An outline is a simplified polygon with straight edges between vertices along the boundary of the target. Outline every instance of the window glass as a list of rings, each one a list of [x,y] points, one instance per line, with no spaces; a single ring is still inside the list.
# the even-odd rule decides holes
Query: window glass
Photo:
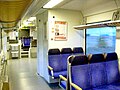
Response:
[[[116,36],[116,27],[102,27],[100,28],[94,28],[86,29],[86,54],[90,54],[105,53],[106,51],[106,53],[110,52],[114,52],[115,50]]]

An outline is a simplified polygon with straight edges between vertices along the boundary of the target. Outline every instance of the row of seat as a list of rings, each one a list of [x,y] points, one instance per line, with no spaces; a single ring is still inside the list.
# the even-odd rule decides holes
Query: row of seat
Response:
[[[53,49],[49,49],[48,51],[48,55],[52,55],[61,54],[73,54],[71,53],[76,54],[83,54],[84,52],[82,47],[74,47],[73,49],[69,48],[63,48],[60,50],[57,48]]]
[[[65,78],[67,75],[67,59],[70,55],[77,54],[83,54],[84,52],[83,53],[83,48],[81,47],[75,47],[74,49],[73,47],[73,51],[71,48],[62,48],[61,51],[57,48],[55,49],[49,49],[48,54],[48,66],[49,64],[48,68],[49,74],[53,79],[55,79],[59,78],[59,75],[63,75]]]
[[[60,86],[67,90],[120,90],[120,75],[119,71],[118,58],[116,53],[114,52],[115,53],[99,54],[92,54],[87,56],[85,55],[73,55],[69,57],[68,62],[68,68],[67,79],[61,75],[60,76]]]

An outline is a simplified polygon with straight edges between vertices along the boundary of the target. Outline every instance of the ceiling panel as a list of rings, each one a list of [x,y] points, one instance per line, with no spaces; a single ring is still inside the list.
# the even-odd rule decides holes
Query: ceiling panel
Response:
[[[21,19],[21,17],[24,13],[28,7],[32,2],[34,0],[0,0],[0,23],[2,23],[3,27],[11,27],[15,26],[17,22]]]
[[[60,8],[74,10],[78,10],[82,12],[84,16],[85,16],[97,13],[108,11],[115,9],[117,9],[117,6],[118,4],[118,8],[120,7],[120,0],[116,0],[117,3],[117,5],[116,5],[115,0],[72,0],[67,3],[62,5]]]

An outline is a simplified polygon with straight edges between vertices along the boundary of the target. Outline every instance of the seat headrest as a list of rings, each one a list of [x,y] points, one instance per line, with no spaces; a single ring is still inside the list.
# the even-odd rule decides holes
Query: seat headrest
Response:
[[[48,54],[49,55],[56,55],[60,54],[60,50],[57,48],[55,49],[49,49]]]
[[[81,47],[74,47],[73,49],[73,53],[83,53],[83,48]]]
[[[116,53],[114,52],[112,53],[107,53],[105,56],[105,60],[108,61],[118,60],[118,57]]]
[[[90,64],[91,63],[95,63],[104,62],[105,60],[104,59],[104,55],[102,54],[93,54],[88,56]]]
[[[86,55],[75,55],[77,56],[73,56],[71,59],[71,66],[79,65],[88,64],[88,59]]]
[[[68,54],[72,53],[72,49],[70,48],[62,48],[61,50],[61,54]]]

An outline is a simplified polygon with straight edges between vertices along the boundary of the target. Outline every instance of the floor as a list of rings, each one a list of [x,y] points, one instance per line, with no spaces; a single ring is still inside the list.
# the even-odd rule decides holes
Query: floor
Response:
[[[63,90],[57,85],[59,84],[49,84],[41,77],[37,75],[37,60],[35,59],[21,58],[23,59],[16,59],[8,60],[8,71],[10,86],[10,90]]]

